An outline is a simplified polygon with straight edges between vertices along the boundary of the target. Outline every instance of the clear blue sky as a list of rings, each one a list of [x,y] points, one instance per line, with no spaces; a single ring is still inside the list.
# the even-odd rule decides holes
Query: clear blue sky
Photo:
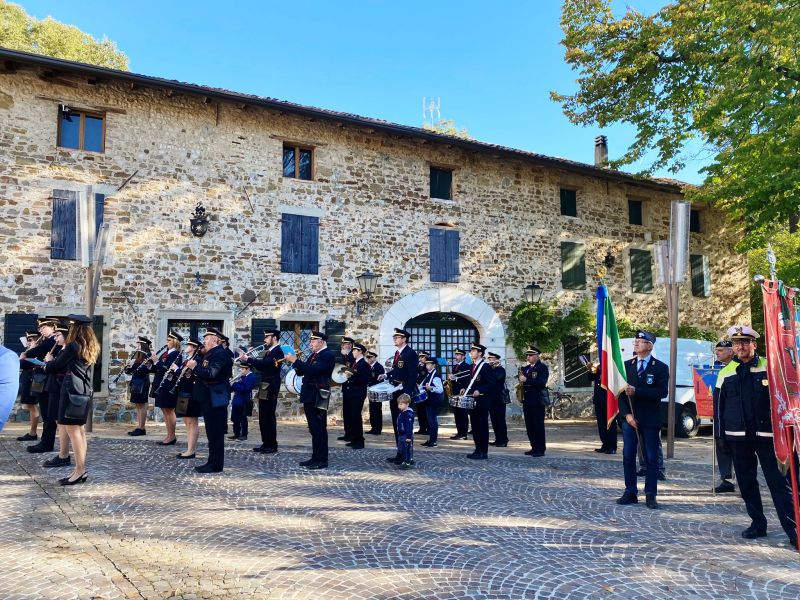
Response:
[[[131,71],[229,89],[418,126],[422,124],[422,97],[440,97],[442,118],[451,118],[480,140],[589,163],[593,161],[594,136],[602,133],[608,135],[611,158],[622,153],[632,139],[632,128],[619,126],[603,130],[572,126],[549,96],[549,91],[573,92],[575,76],[564,62],[561,41],[559,0],[510,0],[493,2],[474,0],[379,0],[232,1],[140,0],[133,2],[79,0],[22,0],[17,2],[36,18],[51,16],[98,37],[108,36],[129,56]],[[677,178],[698,184],[701,162],[692,162]],[[625,3],[647,12],[663,4],[665,0],[629,0]]]

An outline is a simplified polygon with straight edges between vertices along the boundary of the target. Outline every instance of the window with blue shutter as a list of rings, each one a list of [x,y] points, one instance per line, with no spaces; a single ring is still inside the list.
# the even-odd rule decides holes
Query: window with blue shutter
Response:
[[[710,297],[710,279],[707,258],[702,255],[690,255],[691,281],[691,285],[692,295],[696,297]]]
[[[95,240],[99,236],[99,232],[102,225],[104,221],[104,214],[105,194],[94,193],[95,203]]]
[[[459,262],[460,240],[459,231],[455,230],[436,228],[431,228],[429,232],[430,246],[430,281],[435,282],[447,282],[454,283],[459,281]]]
[[[576,242],[561,242],[561,257],[562,289],[585,289],[586,285],[585,254],[585,244]]]
[[[289,273],[318,274],[319,252],[319,217],[289,214],[282,214],[281,241],[281,271]]]
[[[77,216],[78,192],[66,190],[53,190],[52,202],[51,245],[51,259],[75,260],[77,256]]]
[[[653,289],[652,264],[652,254],[649,250],[630,249],[630,256],[631,282],[632,291],[640,293],[651,293]]]

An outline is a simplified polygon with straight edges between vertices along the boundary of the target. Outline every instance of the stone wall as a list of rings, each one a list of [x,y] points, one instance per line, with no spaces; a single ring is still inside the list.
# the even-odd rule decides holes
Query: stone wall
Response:
[[[663,291],[640,295],[631,291],[627,249],[644,248],[668,236],[670,201],[679,197],[668,191],[569,171],[387,134],[322,119],[314,120],[251,106],[246,107],[108,81],[92,85],[77,77],[43,78],[31,70],[0,74],[0,232],[0,304],[4,312],[21,311],[48,314],[62,307],[82,307],[83,273],[79,261],[50,260],[51,190],[90,186],[107,194],[105,220],[113,226],[113,239],[103,273],[97,307],[107,320],[108,356],[112,362],[124,360],[137,335],[164,336],[165,312],[204,312],[222,315],[229,333],[248,341],[251,318],[323,321],[328,318],[346,321],[348,334],[376,345],[385,309],[408,295],[431,288],[446,288],[483,299],[500,318],[503,328],[525,285],[536,280],[565,307],[591,298],[604,256],[609,249],[617,259],[606,279],[619,314],[640,323],[667,320]],[[734,253],[735,230],[716,210],[702,205],[703,233],[691,235],[691,251],[709,256],[712,286],[711,298],[693,298],[688,283],[681,291],[682,322],[722,332],[726,324],[749,321],[746,258]],[[320,216],[320,264],[318,276],[280,273],[281,214],[287,212]],[[106,111],[106,152],[96,153],[56,148],[58,104]],[[428,228],[443,223],[461,231],[460,278],[457,284],[436,284],[429,280]],[[586,245],[586,290],[560,289],[560,241],[583,241]],[[282,147],[284,140],[314,146],[314,182],[282,177]],[[362,315],[355,314],[356,276],[368,268],[381,275],[374,304]],[[430,199],[428,191],[430,165],[454,168],[453,200]],[[199,200],[211,214],[211,229],[203,239],[190,235],[188,217]],[[577,188],[578,218],[562,217],[559,208],[559,187]],[[645,227],[627,224],[627,201],[631,196],[645,201]],[[239,316],[244,289],[262,292],[258,301]],[[122,403],[124,394],[110,385],[110,405]],[[124,419],[125,411],[109,406],[109,414]],[[120,192],[115,191],[132,174],[133,178]]]

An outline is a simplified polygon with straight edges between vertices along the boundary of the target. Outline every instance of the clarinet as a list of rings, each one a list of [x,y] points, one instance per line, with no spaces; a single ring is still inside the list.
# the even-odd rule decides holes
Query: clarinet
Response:
[[[174,382],[169,392],[172,396],[173,395],[177,394],[180,382],[184,377],[189,377],[192,373],[192,369],[189,369],[188,366],[183,366],[178,374],[174,379]],[[196,360],[200,356],[201,352],[201,348],[198,347],[192,355],[192,356],[187,358],[185,362],[187,362],[187,364],[189,360]]]
[[[116,384],[124,373],[126,369],[130,368],[134,364],[135,358],[137,354],[143,353],[141,350],[137,349],[133,351],[132,357],[120,371],[112,382]]]

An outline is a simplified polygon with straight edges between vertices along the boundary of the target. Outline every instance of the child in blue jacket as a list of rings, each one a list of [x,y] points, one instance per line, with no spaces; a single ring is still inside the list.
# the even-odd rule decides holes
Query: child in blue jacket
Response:
[[[413,456],[413,443],[414,423],[415,413],[410,407],[410,398],[408,394],[403,394],[398,397],[397,402],[398,408],[400,412],[397,418],[397,442],[398,452],[402,457],[403,461],[399,466],[403,469],[408,469],[412,468],[414,463]]]
[[[250,366],[246,365],[241,365],[241,374],[232,384],[233,395],[231,415],[231,419],[233,426],[233,436],[229,436],[229,439],[243,441],[247,439],[248,432],[247,409],[248,405],[252,402],[252,391],[257,384],[258,378],[256,374],[252,372]]]

